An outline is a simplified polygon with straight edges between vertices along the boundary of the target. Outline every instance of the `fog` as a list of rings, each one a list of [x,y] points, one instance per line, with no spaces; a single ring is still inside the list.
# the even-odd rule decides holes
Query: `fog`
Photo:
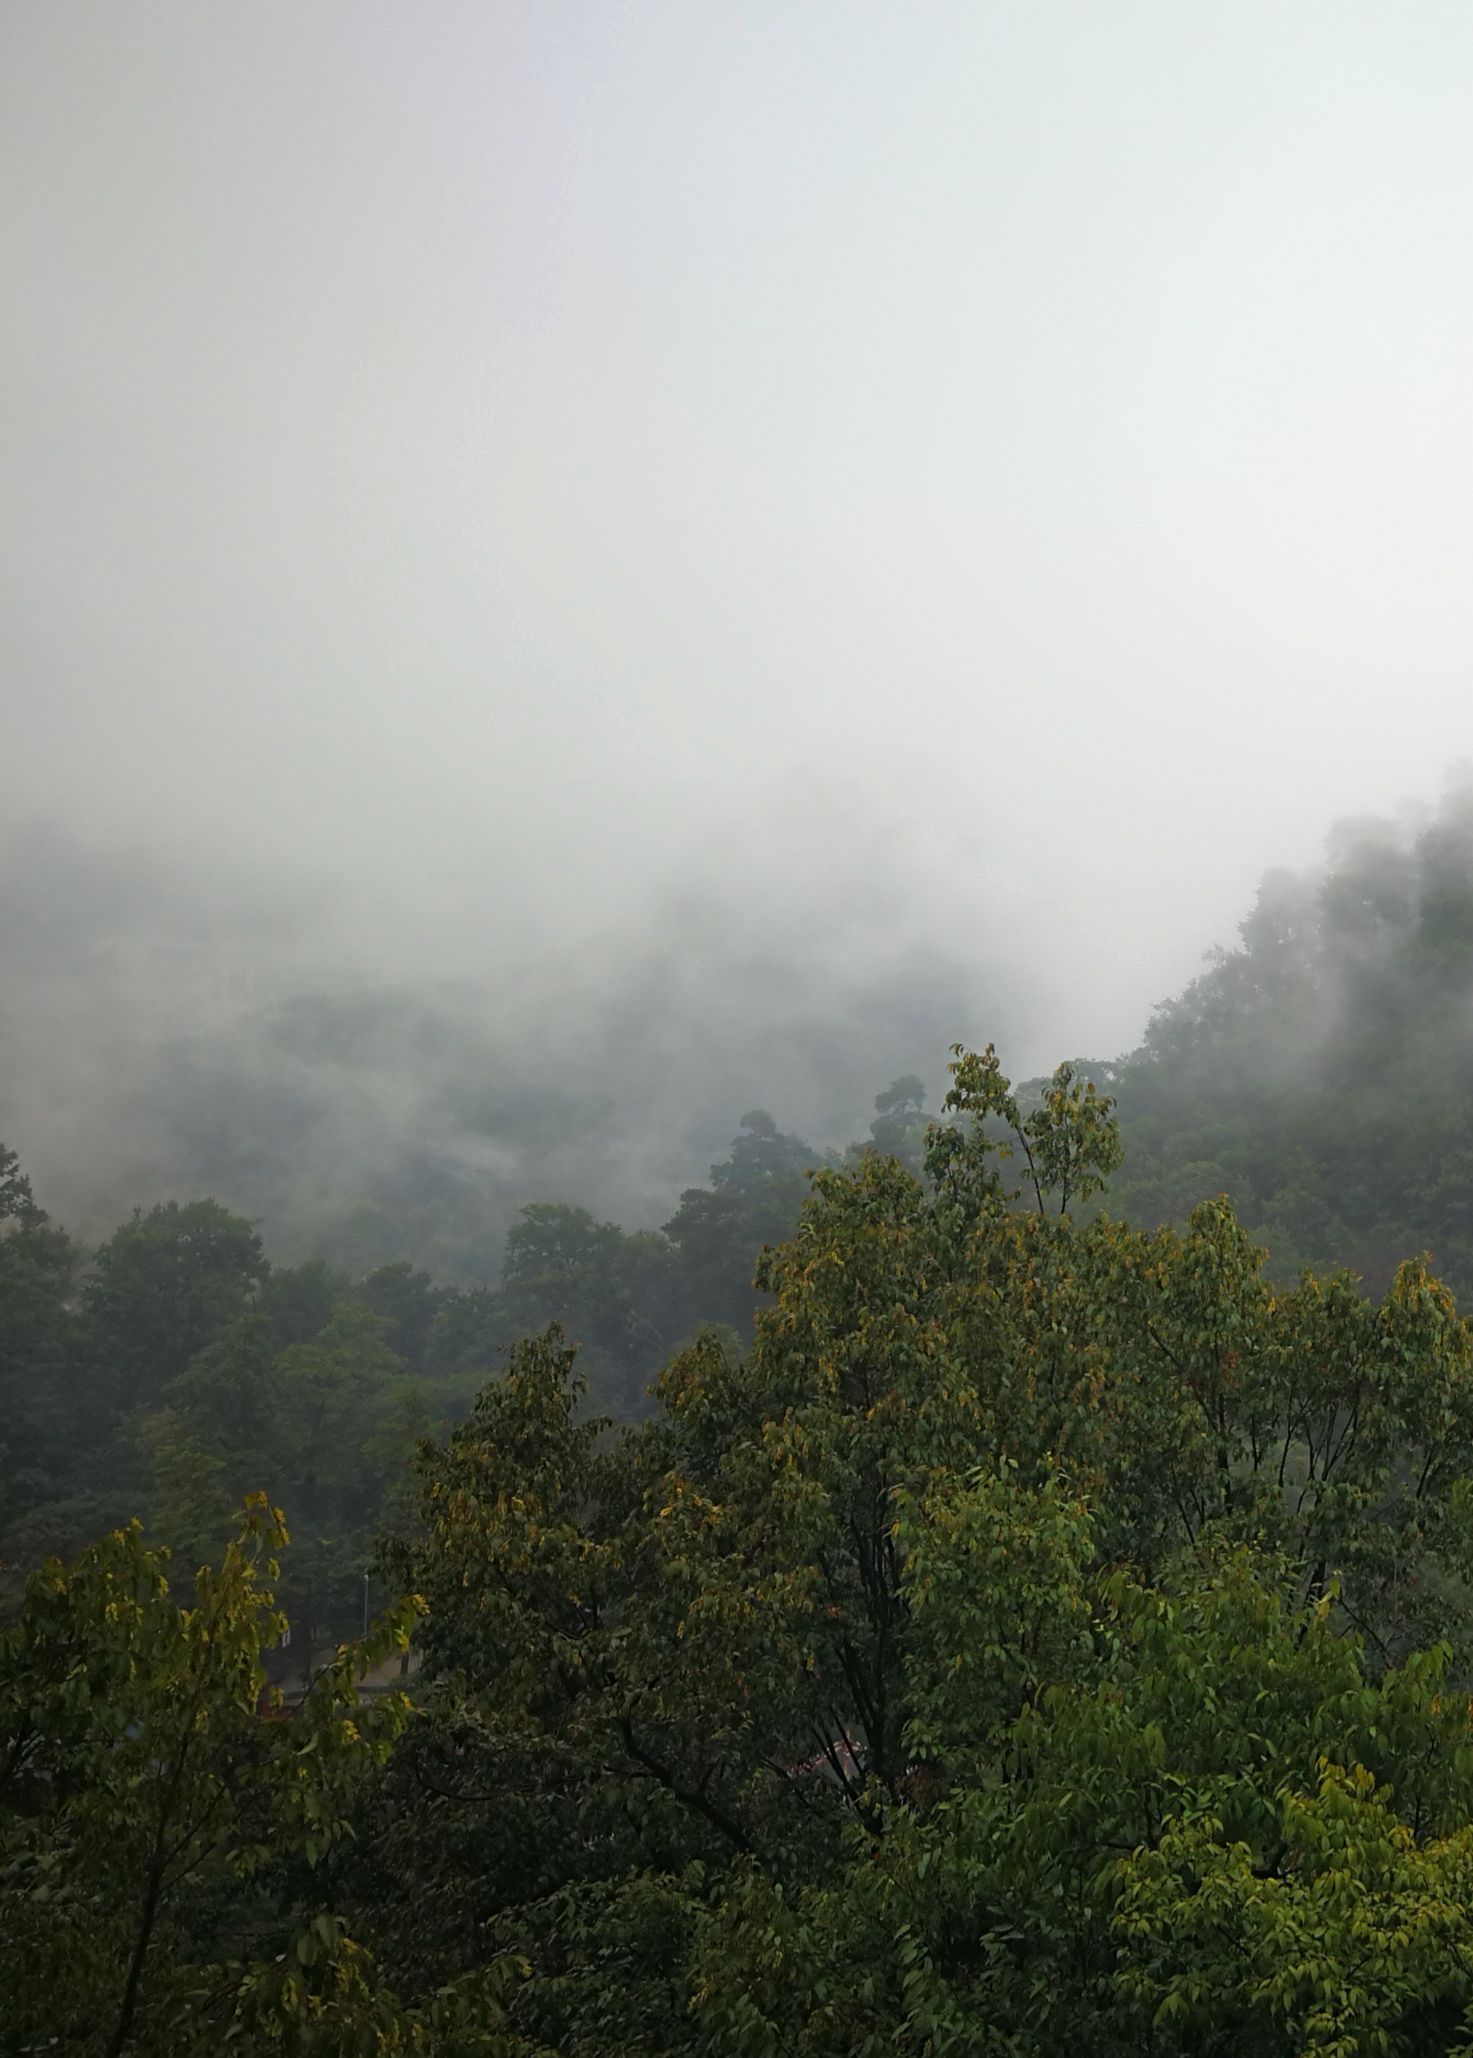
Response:
[[[861,1133],[871,1095],[901,1068],[938,1080],[947,1043],[996,1035],[1016,1071],[1122,1050],[1244,914],[1265,868],[1312,866],[1332,821],[1428,797],[1469,742],[1473,284],[1473,18],[1460,6],[812,5],[212,5],[11,3],[0,29],[0,659],[6,797],[0,905],[0,1132],[21,1149],[47,1202],[84,1227],[200,1180],[269,1217],[287,1246],[350,1218],[386,1162],[422,1148],[492,1240],[517,1199],[559,1190],[652,1221],[756,1099],[822,1143]]]

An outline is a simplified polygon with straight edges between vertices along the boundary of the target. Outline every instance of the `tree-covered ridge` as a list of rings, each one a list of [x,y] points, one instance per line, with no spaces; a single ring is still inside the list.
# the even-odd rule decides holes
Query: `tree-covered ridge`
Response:
[[[1141,1047],[1118,1064],[1089,1068],[1118,1095],[1128,1158],[1113,1204],[1137,1220],[1181,1220],[1195,1200],[1231,1191],[1247,1226],[1269,1247],[1276,1272],[1290,1277],[1301,1263],[1350,1266],[1380,1289],[1406,1251],[1428,1249],[1461,1298],[1473,1292],[1473,784],[1464,782],[1421,824],[1365,820],[1340,824],[1319,877],[1268,874],[1235,950],[1219,952],[1209,970],[1155,1014]]]
[[[1120,1150],[1109,1099],[1066,1068],[1041,1100],[1019,1099],[990,1053],[957,1055],[947,1110],[915,1171],[874,1151],[817,1174],[794,1235],[765,1254],[751,1346],[705,1331],[668,1362],[645,1420],[618,1427],[583,1407],[576,1356],[557,1329],[523,1341],[449,1436],[422,1443],[384,1565],[412,1608],[422,1662],[405,1705],[352,1713],[353,1654],[328,1671],[301,1714],[270,1723],[253,1712],[270,1629],[275,1518],[258,1506],[219,1570],[169,1593],[169,1568],[126,1532],[33,1580],[0,1665],[0,1973],[22,2050],[64,2030],[79,2051],[594,2054],[989,2054],[1041,2058],[1069,2045],[1109,2058],[1466,2053],[1473,2044],[1473,1337],[1446,1290],[1414,1259],[1371,1301],[1344,1274],[1275,1288],[1226,1201],[1203,1204],[1183,1230],[1130,1228],[1092,1205]]]
[[[622,1415],[638,1415],[659,1366],[703,1325],[750,1335],[756,1255],[796,1223],[817,1153],[760,1109],[749,1112],[707,1186],[686,1189],[662,1230],[628,1231],[572,1203],[532,1202],[520,1210],[484,1287],[447,1286],[404,1259],[356,1279],[321,1260],[271,1266],[256,1228],[210,1199],[141,1209],[89,1254],[49,1220],[11,1152],[0,1161],[0,1559],[28,1568],[48,1552],[64,1553],[142,1509],[188,1552],[207,1555],[223,1541],[242,1494],[262,1484],[292,1506],[297,1537],[288,1605],[300,1642],[357,1620],[362,1582],[403,1455],[417,1436],[464,1413],[477,1386],[521,1336],[559,1321],[577,1341],[596,1400]],[[926,1122],[920,1082],[907,1076],[878,1097],[875,1136],[916,1163]]]
[[[957,1052],[939,1115],[911,1076],[879,1094],[868,1139],[820,1153],[759,1108],[660,1229],[629,1231],[568,1200],[523,1207],[482,1287],[446,1286],[406,1258],[357,1277],[322,1261],[271,1265],[256,1227],[207,1199],[141,1209],[92,1252],[47,1219],[13,1154],[0,1155],[0,1556],[7,1560],[0,1703],[0,2050],[126,2052],[764,2053],[1156,2053],[1457,2054],[1472,2051],[1473,1338],[1452,1293],[1473,1287],[1465,1057],[1473,1008],[1473,797],[1455,794],[1429,823],[1341,829],[1320,878],[1269,877],[1235,949],[1156,1015],[1140,1051],[1013,1088],[993,1051]],[[365,1675],[414,1629],[418,1671],[406,1682]]]
[[[813,1166],[840,1162],[754,1108],[705,1185],[686,1189],[660,1228],[629,1230],[568,1199],[529,1202],[479,1264],[484,1285],[447,1285],[404,1257],[358,1277],[322,1261],[270,1266],[257,1229],[210,1201],[164,1202],[139,1213],[89,1254],[45,1218],[12,1155],[0,1167],[0,1389],[0,1552],[24,1567],[142,1509],[199,1550],[219,1544],[241,1493],[264,1479],[293,1505],[304,1569],[309,1535],[328,1539],[292,1613],[310,1639],[315,1616],[338,1628],[353,1621],[394,1463],[407,1438],[463,1414],[477,1383],[523,1335],[558,1320],[576,1343],[597,1406],[637,1415],[657,1368],[704,1323],[749,1336],[756,1255],[794,1230]],[[1336,830],[1322,876],[1269,875],[1235,948],[1155,1014],[1141,1047],[1120,1061],[1078,1068],[1118,1098],[1125,1161],[1112,1186],[1113,1211],[1137,1223],[1184,1222],[1196,1203],[1228,1191],[1278,1279],[1346,1264],[1380,1292],[1405,1252],[1426,1250],[1457,1293],[1473,1292],[1473,1106],[1467,1087],[1473,996],[1473,791],[1460,787],[1421,825],[1357,822]],[[931,1122],[923,1082],[908,1074],[880,1093],[864,1144],[919,1170]],[[1016,1095],[1023,1111],[1045,1108],[1053,1086],[1037,1080]]]

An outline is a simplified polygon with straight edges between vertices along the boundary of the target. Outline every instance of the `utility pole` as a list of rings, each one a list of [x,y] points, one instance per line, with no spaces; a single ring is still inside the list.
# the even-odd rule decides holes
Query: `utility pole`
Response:
[[[369,1626],[369,1572],[366,1568],[363,1575],[363,1637],[367,1637]]]

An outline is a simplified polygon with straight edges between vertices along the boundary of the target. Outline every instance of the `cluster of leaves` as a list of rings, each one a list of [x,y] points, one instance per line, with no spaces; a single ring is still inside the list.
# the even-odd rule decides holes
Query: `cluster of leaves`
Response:
[[[359,1681],[407,1640],[414,1609],[404,1603],[324,1670],[290,1721],[266,1688],[261,1656],[282,1624],[273,1593],[285,1528],[260,1497],[248,1503],[218,1565],[200,1570],[185,1601],[170,1590],[168,1552],[146,1548],[136,1524],[91,1546],[68,1572],[52,1560],[33,1577],[16,1618],[0,1639],[0,2041],[7,2052],[211,2054],[222,2050],[343,2053],[451,2050],[432,2031],[467,2006],[468,1990],[405,2009],[315,1888],[325,1859],[348,1836],[362,1783],[386,1760],[409,1715],[407,1700],[393,1692],[360,1706]],[[481,2029],[492,2029],[505,1967],[475,1981]],[[461,2049],[510,2054],[518,2045],[481,2040]]]

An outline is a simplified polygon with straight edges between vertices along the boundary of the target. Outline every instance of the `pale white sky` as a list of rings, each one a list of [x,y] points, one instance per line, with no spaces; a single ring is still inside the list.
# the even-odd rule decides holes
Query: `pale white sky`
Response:
[[[887,923],[993,964],[1006,951],[1045,999],[1033,1061],[1120,1048],[1239,918],[1265,865],[1312,860],[1332,818],[1430,794],[1473,736],[1473,11],[1461,4],[1016,4],[767,0],[398,5],[267,0],[6,0],[0,13],[0,673],[8,808],[83,833],[360,882],[384,953],[481,957],[530,934],[553,956],[652,920],[669,893],[745,898],[757,923],[878,893]]]

